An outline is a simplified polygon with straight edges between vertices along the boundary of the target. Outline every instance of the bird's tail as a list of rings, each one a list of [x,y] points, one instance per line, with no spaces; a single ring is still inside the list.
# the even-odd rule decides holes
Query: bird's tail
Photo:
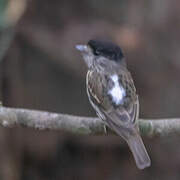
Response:
[[[150,166],[151,165],[151,161],[144,145],[140,135],[139,136],[138,128],[134,127],[136,126],[129,128],[131,129],[125,129],[116,125],[110,120],[108,121],[107,121],[110,128],[112,129],[126,141],[129,146],[130,150],[131,150],[135,160],[136,164],[139,169],[143,169]]]
[[[126,139],[127,142],[134,157],[136,164],[139,169],[143,169],[150,166],[151,165],[151,161],[145,147],[141,138],[139,134],[137,133],[132,134],[134,135],[130,135],[128,139]]]

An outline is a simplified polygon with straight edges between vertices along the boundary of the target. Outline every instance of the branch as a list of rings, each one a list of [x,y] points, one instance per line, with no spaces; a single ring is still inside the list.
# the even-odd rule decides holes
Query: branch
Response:
[[[27,127],[42,130],[60,130],[67,131],[78,134],[104,134],[104,130],[103,123],[100,119],[96,118],[88,117],[82,117],[70,115],[55,113],[41,111],[22,109],[0,107],[0,125],[4,127]],[[173,134],[180,134],[180,119],[168,119],[150,120],[140,119],[138,122],[140,129],[141,134],[148,137],[159,136],[165,136]]]

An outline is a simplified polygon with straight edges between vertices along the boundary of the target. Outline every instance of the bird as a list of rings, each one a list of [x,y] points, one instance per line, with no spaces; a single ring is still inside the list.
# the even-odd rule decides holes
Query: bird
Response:
[[[151,165],[151,161],[145,147],[139,132],[139,128],[137,123],[139,116],[139,100],[133,80],[131,75],[128,70],[126,60],[122,51],[119,46],[111,42],[99,40],[90,40],[85,44],[77,44],[76,48],[82,56],[88,69],[86,77],[86,83],[87,93],[90,103],[96,112],[97,116],[103,121],[105,125],[111,129],[120,136],[126,141],[132,153],[135,160],[136,164],[139,169],[143,169]]]

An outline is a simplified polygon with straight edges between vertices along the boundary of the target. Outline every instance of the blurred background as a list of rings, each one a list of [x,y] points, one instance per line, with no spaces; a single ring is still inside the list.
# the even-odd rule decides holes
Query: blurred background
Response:
[[[85,86],[86,67],[79,53],[75,50],[74,46],[79,43],[86,43],[89,39],[100,38],[112,41],[121,46],[127,59],[128,66],[133,76],[140,99],[140,117],[147,118],[180,117],[180,14],[180,0],[153,0],[149,1],[119,0],[110,1],[80,0],[0,0],[0,97],[5,106],[34,109],[85,116],[96,116],[88,101]],[[180,148],[179,137],[169,137],[148,139],[143,138],[152,160],[152,166],[142,171],[138,170],[127,145],[121,138],[114,136],[81,136],[59,131],[39,131],[31,129],[19,128],[10,129],[0,128],[0,179],[5,180],[85,180],[111,180],[128,179],[139,180],[180,179]]]

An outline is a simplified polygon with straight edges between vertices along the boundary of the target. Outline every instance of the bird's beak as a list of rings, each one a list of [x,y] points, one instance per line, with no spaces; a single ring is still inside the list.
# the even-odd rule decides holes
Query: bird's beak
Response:
[[[87,45],[77,45],[75,46],[78,51],[83,52],[87,52],[88,50],[88,49]]]

